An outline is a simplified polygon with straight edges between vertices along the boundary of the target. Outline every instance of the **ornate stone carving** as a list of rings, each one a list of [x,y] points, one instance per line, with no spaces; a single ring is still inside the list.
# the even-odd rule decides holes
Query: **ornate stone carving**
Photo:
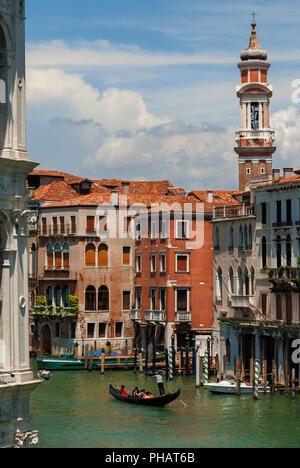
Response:
[[[38,431],[24,432],[20,432],[19,430],[15,433],[15,437],[14,448],[20,449],[21,448],[29,448],[34,445],[37,445],[39,440],[38,437]]]

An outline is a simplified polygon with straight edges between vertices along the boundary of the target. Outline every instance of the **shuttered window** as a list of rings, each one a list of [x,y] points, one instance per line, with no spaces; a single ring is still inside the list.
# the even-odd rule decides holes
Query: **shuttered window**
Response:
[[[96,265],[96,252],[95,247],[93,244],[89,244],[86,248],[86,263],[85,261],[86,266],[91,267],[95,267]]]
[[[63,247],[63,257],[64,269],[67,270],[68,270],[70,266],[69,255],[69,244],[65,243]]]
[[[60,232],[61,234],[65,234],[65,224],[64,217],[60,217]]]
[[[47,234],[47,220],[46,218],[42,218],[42,234],[45,235]]]
[[[57,217],[53,217],[55,218],[52,218],[53,226],[53,234],[58,234],[58,224]]]
[[[123,310],[125,311],[130,310],[131,306],[130,301],[131,294],[130,291],[123,291]]]
[[[74,234],[76,233],[76,218],[77,217],[73,216],[71,218],[71,233]]]
[[[107,267],[108,265],[108,249],[107,245],[103,244],[102,243],[99,247],[98,252],[98,266],[101,267]]]
[[[131,250],[130,247],[123,247],[123,265],[126,266],[130,266],[130,254]]]
[[[94,232],[95,230],[95,217],[93,216],[88,216],[87,219],[87,232]]]
[[[282,304],[281,297],[282,296],[278,295],[276,297],[276,319],[278,320],[282,320]]]
[[[178,255],[176,256],[177,262],[177,272],[188,272],[188,256],[186,255]]]
[[[51,244],[48,244],[47,247],[47,268],[50,270],[54,269],[53,268],[53,249]]]
[[[62,251],[61,246],[60,244],[56,244],[55,247],[55,268],[57,269],[61,269],[62,267]]]

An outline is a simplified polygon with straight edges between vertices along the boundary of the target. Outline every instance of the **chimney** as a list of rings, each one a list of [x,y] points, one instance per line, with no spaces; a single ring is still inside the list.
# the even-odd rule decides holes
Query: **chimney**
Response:
[[[116,191],[111,191],[111,193],[110,200],[112,205],[117,206],[118,204],[118,192]]]
[[[283,169],[284,175],[285,178],[291,177],[295,175],[294,168],[285,168]]]
[[[279,182],[280,180],[280,169],[273,169],[272,172],[272,182],[275,183]]]
[[[207,194],[207,202],[209,203],[213,203],[213,191],[208,191]]]
[[[130,192],[130,184],[127,182],[123,182],[122,185],[122,193],[125,194],[129,194]]]

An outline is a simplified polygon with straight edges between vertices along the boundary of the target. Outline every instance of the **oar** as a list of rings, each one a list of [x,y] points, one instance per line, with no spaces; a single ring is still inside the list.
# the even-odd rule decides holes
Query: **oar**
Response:
[[[183,404],[183,406],[187,407],[189,405],[187,404],[183,401],[183,400],[179,398],[178,400]],[[165,384],[165,387],[170,393],[174,393],[168,388]]]

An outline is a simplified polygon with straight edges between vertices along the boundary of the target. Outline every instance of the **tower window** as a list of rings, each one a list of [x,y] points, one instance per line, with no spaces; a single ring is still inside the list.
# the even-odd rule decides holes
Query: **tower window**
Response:
[[[263,168],[261,168],[261,175],[264,175],[265,173],[265,169]]]
[[[251,174],[251,169],[250,168],[246,168],[246,174],[249,175]]]
[[[251,103],[251,126],[252,130],[258,130],[259,128],[259,103]]]

